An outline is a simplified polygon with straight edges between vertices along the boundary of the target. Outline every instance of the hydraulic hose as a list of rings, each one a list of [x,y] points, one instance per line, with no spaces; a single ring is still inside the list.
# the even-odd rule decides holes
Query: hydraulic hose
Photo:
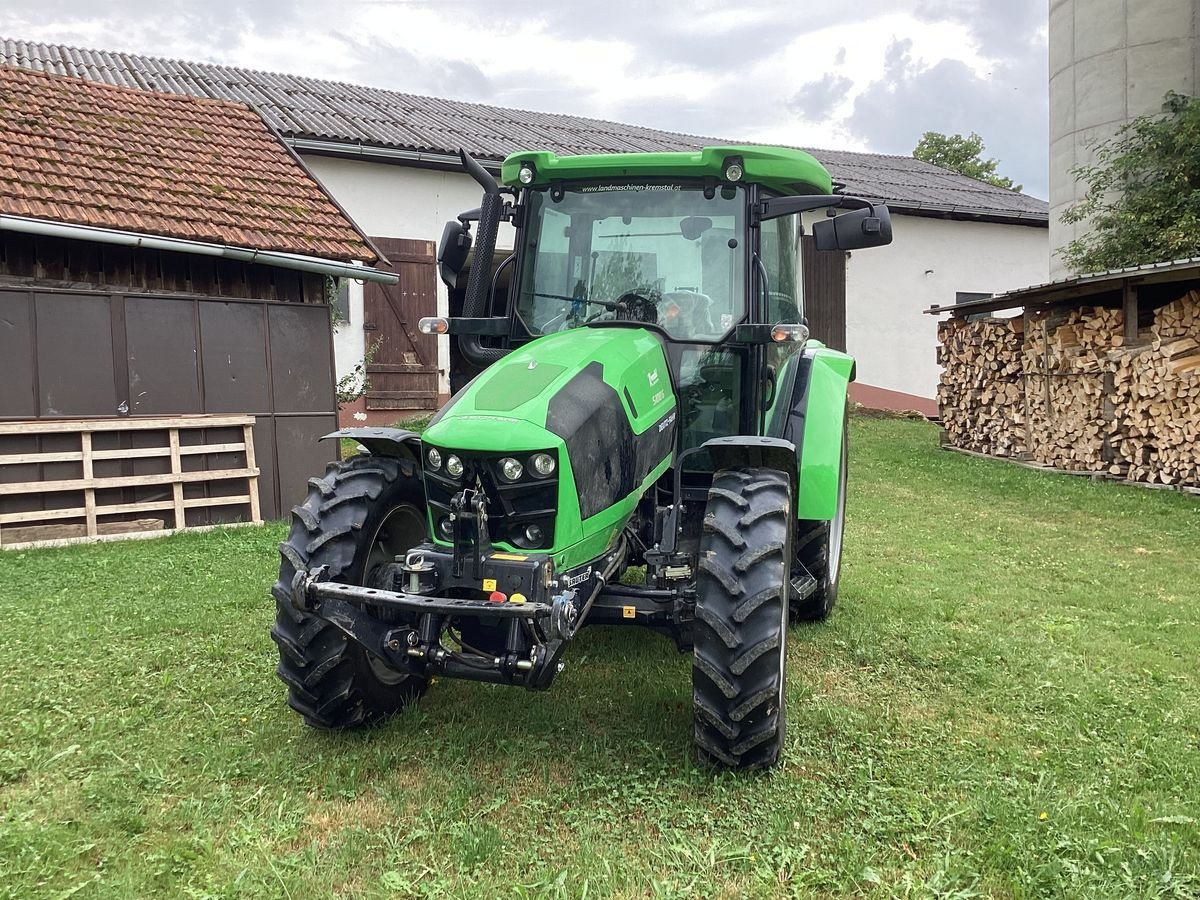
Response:
[[[596,600],[619,567],[626,555],[627,547],[627,541],[623,534],[610,562],[601,573],[596,574],[598,583],[579,611],[568,639],[572,639],[578,632]]]

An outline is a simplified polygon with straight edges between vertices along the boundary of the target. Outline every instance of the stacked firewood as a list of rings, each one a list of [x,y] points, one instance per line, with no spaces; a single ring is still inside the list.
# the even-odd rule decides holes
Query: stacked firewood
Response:
[[[1117,451],[1109,467],[1110,474],[1150,483],[1200,485],[1200,292],[1192,291],[1186,296],[1155,311],[1153,327],[1139,334],[1140,342],[1111,354],[1114,365],[1114,399],[1118,420],[1113,443]]]
[[[1081,307],[1068,312],[1032,311],[1022,319],[950,320],[939,325],[939,359],[944,369],[938,396],[949,445],[999,456],[1016,456],[1072,471],[1093,472],[1131,480],[1172,485],[1200,486],[1200,292],[1193,291],[1156,310],[1134,340],[1126,340],[1122,310],[1102,307]]]
[[[1055,325],[1046,313],[1030,314],[1035,323],[1029,332],[1022,356],[1025,375],[1025,394],[1028,413],[1028,443],[1031,457],[1041,463],[1071,470],[1094,470],[1103,458],[1111,410],[1105,407],[1107,377],[1110,367],[1107,355],[1122,339],[1123,315],[1120,310],[1086,307],[1070,311],[1065,321]]]
[[[1022,402],[1021,361],[1023,321],[1020,317],[1012,319],[989,318],[971,321],[955,318],[939,323],[939,362],[944,368],[938,391],[939,407],[950,442],[955,446],[997,456],[1014,456],[1025,452],[1025,410]]]

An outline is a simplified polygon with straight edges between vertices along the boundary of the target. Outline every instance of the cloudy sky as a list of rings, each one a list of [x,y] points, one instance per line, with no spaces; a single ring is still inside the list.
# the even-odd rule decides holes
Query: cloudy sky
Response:
[[[889,3],[819,3],[808,0],[693,0],[689,3],[658,3],[651,0],[561,0],[549,3],[529,0],[199,0],[140,0],[100,3],[90,0],[5,0],[0,8],[0,38],[36,40],[273,70],[504,106],[585,115],[726,139],[775,142],[809,147],[910,154],[924,130],[981,135],[1000,169],[1037,197],[1047,197],[1047,5],[1045,0],[895,0]]]

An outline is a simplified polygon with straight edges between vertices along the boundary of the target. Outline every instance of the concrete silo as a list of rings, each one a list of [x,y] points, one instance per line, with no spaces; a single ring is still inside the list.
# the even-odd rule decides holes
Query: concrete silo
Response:
[[[1084,189],[1071,174],[1071,168],[1093,162],[1095,144],[1112,136],[1122,125],[1144,114],[1159,112],[1164,95],[1170,90],[1186,94],[1200,93],[1200,0],[1050,0],[1049,24],[1050,206],[1051,277],[1056,278],[1068,274],[1056,251],[1086,230],[1086,224],[1064,225],[1058,220],[1064,210],[1083,196]]]

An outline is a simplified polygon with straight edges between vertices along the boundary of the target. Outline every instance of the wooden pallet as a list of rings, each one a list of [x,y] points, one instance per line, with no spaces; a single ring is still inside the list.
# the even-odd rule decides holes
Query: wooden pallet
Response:
[[[58,435],[78,447],[0,454],[0,502],[6,497],[74,494],[82,498],[82,506],[0,512],[0,548],[11,549],[163,535],[207,526],[187,526],[187,511],[242,506],[248,519],[240,524],[261,523],[253,432],[254,416],[196,415],[173,417],[0,422],[0,448],[6,436]],[[153,474],[96,475],[95,464],[103,460],[168,460],[170,470]],[[17,481],[5,476],[15,466],[51,464],[78,464],[78,477]],[[202,454],[239,454],[244,462],[241,467],[185,471],[184,459]],[[117,449],[94,449],[96,434],[104,432],[139,432],[137,446]],[[241,440],[216,442],[181,441],[181,434],[205,429],[239,429]],[[238,481],[236,494],[185,497],[185,485]],[[156,487],[170,490],[170,498],[118,503],[121,492],[110,489]],[[132,518],[139,513],[166,513],[164,518]]]

